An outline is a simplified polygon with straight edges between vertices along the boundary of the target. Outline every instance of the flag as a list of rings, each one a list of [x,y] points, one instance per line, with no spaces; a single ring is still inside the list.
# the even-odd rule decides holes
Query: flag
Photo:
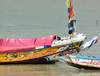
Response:
[[[70,5],[70,9],[69,16],[72,16],[73,14],[73,0],[71,0]]]
[[[70,9],[70,0],[67,0],[66,4],[68,9],[69,7]]]
[[[68,9],[69,19],[72,18],[73,18],[73,0],[67,0],[66,4]]]

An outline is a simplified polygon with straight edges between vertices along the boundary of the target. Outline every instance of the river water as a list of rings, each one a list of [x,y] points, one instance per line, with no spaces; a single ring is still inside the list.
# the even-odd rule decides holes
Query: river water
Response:
[[[58,34],[58,36],[68,37],[68,30],[67,26],[68,22],[68,14],[66,4],[66,0],[0,0],[0,37],[3,38],[27,38],[40,37],[49,35]],[[42,64],[38,65],[36,64],[18,65],[0,65],[0,76],[78,76],[99,76],[100,74],[100,70],[89,70],[79,69],[72,67],[60,62],[58,62],[54,64]],[[95,26],[96,21],[100,22],[100,11],[99,6],[100,0],[74,0],[73,5],[74,3],[74,10],[76,22],[77,33],[83,33],[87,35],[87,41],[91,39],[95,36],[99,36],[97,37],[100,38],[100,32],[99,27],[100,29],[100,24],[96,25]],[[83,55],[87,55],[87,52],[91,54],[96,56],[100,56],[100,42],[98,41],[99,42],[85,52],[82,52]]]

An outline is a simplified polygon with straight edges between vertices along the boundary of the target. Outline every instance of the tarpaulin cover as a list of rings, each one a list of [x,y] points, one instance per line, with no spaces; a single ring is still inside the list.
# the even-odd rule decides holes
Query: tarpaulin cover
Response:
[[[4,53],[13,52],[21,51],[32,50],[36,47],[39,46],[49,45],[49,47],[52,43],[55,37],[55,35],[50,35],[50,36],[35,38],[27,38],[13,39],[9,39],[1,38],[0,41],[0,53]]]

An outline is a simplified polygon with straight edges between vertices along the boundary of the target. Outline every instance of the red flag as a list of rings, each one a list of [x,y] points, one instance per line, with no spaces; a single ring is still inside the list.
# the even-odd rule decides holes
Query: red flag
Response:
[[[70,11],[69,15],[70,17],[73,13],[73,0],[71,0],[70,5]]]

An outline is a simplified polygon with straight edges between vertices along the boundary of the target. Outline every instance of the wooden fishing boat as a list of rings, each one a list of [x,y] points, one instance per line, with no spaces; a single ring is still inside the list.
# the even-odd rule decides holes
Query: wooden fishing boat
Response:
[[[68,58],[62,57],[58,57],[60,61],[61,61],[71,66],[76,67],[80,69],[82,68],[87,69],[100,69],[100,57],[90,56],[78,56],[68,55],[69,57],[70,58],[66,57]]]
[[[21,63],[47,63],[49,60],[49,62],[53,60],[49,58],[49,56],[54,55],[61,52],[76,48],[80,46],[86,38],[87,37],[82,35],[84,34],[79,34],[74,37],[75,38],[69,39],[64,37],[63,39],[63,37],[59,37],[56,35],[52,35],[44,37],[35,38],[31,38],[15,39],[9,39],[1,38],[0,41],[0,64],[5,64],[18,63],[16,64]]]

